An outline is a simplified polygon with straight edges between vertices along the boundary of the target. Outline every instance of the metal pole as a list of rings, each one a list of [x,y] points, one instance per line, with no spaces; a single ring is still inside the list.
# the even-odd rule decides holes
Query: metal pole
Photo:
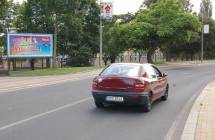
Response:
[[[204,31],[203,18],[203,13],[202,15],[202,39],[201,43],[202,41],[201,48],[201,63],[203,63],[203,55],[204,51],[203,53],[204,49],[203,51],[204,45]]]
[[[202,31],[201,44],[202,42],[201,47],[201,63],[203,63],[203,58],[204,60],[203,56],[204,58],[204,51],[203,53],[204,49],[203,51],[204,45],[204,27],[203,23],[204,24],[203,20],[203,16],[204,14],[202,10],[202,23],[201,22],[202,26]],[[202,9],[204,9],[203,4],[201,5],[202,7]]]
[[[54,45],[53,56],[53,60],[52,65],[54,69],[56,66],[56,57],[57,43],[57,30],[56,19],[56,15],[54,15],[54,23],[55,21],[54,26]]]
[[[103,57],[102,50],[102,40],[103,42],[102,36],[103,32],[102,25],[102,17],[101,12],[102,14],[102,8],[100,7],[100,50],[99,61],[99,65],[101,68],[102,64],[102,55]],[[101,1],[101,0],[100,1],[100,5],[102,4]]]
[[[8,75],[10,71],[10,58],[9,58],[8,50],[7,50],[7,64],[8,64]],[[7,41],[8,41],[8,28],[6,28],[6,38],[7,38]],[[7,42],[8,43],[8,42]],[[8,49],[8,48],[7,49]]]

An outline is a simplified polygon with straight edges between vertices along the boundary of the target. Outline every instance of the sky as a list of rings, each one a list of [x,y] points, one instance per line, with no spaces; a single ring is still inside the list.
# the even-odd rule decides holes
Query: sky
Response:
[[[134,13],[137,11],[144,0],[101,0],[105,2],[107,1],[109,2],[113,2],[113,12],[115,15],[129,13],[127,12]],[[192,11],[199,12],[200,6],[200,4],[201,0],[191,0],[191,2],[194,6]],[[213,5],[213,19],[215,19],[215,0],[211,0]],[[14,0],[14,2],[21,2],[24,0]]]

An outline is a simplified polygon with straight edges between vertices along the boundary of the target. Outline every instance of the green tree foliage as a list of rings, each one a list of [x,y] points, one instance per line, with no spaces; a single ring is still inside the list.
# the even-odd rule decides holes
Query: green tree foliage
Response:
[[[98,7],[95,0],[51,0],[29,0],[23,3],[19,10],[20,14],[18,19],[16,23],[16,27],[18,28],[19,32],[44,33],[54,33],[54,27],[56,24],[57,30],[57,49],[58,55],[68,55],[71,61],[70,64],[75,65],[80,65],[87,64],[90,58],[87,56],[91,56],[98,51],[98,30],[99,30],[98,26],[99,18]],[[76,61],[76,59],[81,57],[82,53],[79,52],[85,52],[92,53],[85,57],[86,62],[80,61]]]
[[[129,42],[128,45],[136,49],[145,49],[148,54],[148,62],[152,62],[151,56],[157,48],[161,48],[165,53],[172,47],[185,44],[191,41],[192,33],[200,31],[200,23],[198,18],[188,13],[184,13],[183,8],[181,4],[175,0],[160,0],[150,7],[152,8],[146,10],[142,10],[135,18],[132,22],[128,23],[127,32],[129,36],[127,40]]]
[[[126,50],[126,46],[129,46],[125,44],[127,39],[128,38],[124,35],[128,34],[126,30],[127,27],[123,25],[129,22],[134,19],[135,16],[133,14],[129,13],[126,14],[118,15],[113,16],[113,19],[110,21],[103,21],[104,25],[103,32],[104,32],[103,37],[103,41],[104,43],[103,48],[104,54],[103,59],[106,65],[108,60],[112,63],[116,62],[115,61],[115,60],[120,53]]]
[[[0,3],[0,33],[2,33],[6,34],[7,31],[9,31],[13,30],[14,24],[14,22],[17,17],[17,9],[19,5],[14,3],[13,4],[13,0],[1,0]],[[6,53],[6,35],[5,35],[1,37],[0,38],[0,46],[3,46],[5,51],[4,53]]]
[[[7,1],[5,0],[1,0],[0,3],[0,33],[1,33],[5,32],[4,28],[5,30],[5,19],[6,9]],[[5,45],[5,40],[6,38],[2,36],[1,38],[0,36],[0,47]]]
[[[144,6],[148,8],[150,8],[150,6],[153,6],[151,5],[155,3],[159,0],[144,0],[142,7],[144,7]]]
[[[192,12],[193,4],[191,4],[190,0],[180,0],[178,1],[182,4],[183,10],[183,11],[188,13]]]
[[[211,19],[207,22],[209,24],[210,28],[210,32],[209,34],[205,34],[204,37],[204,47],[205,45],[204,50],[206,59],[211,59],[215,58],[215,38],[214,40],[215,36],[215,21]]]
[[[213,17],[212,16],[212,2],[209,0],[202,0],[202,4],[200,8],[201,15],[203,12],[204,17],[209,18]]]
[[[204,37],[204,58],[209,59],[215,58],[215,43],[214,39],[215,35],[215,20],[213,19],[212,18],[212,2],[209,0],[202,0],[201,11],[200,9],[199,19],[202,20],[202,15],[203,17],[203,23],[204,25],[207,24],[209,25],[209,34],[205,34]],[[199,43],[201,43],[200,40]]]
[[[2,20],[4,20],[6,12],[7,6],[7,0],[0,0],[0,16],[1,24],[0,28],[2,25]]]

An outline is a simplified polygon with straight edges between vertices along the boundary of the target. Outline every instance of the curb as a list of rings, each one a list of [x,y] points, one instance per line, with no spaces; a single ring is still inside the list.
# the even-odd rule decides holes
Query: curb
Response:
[[[215,81],[210,82],[206,87],[205,87],[196,100],[193,105],[189,115],[186,122],[182,135],[181,140],[195,140],[195,134],[198,121],[199,114],[202,104],[203,101],[205,97],[209,91],[212,86],[214,86]]]
[[[25,89],[29,89],[29,88],[45,86],[58,84],[70,81],[75,81],[87,78],[91,78],[94,77],[99,74],[101,70],[100,69],[98,70],[90,71],[86,72],[82,72],[68,75],[54,76],[55,77],[50,76],[32,77],[27,78],[22,80],[23,79],[19,80],[19,77],[15,82],[11,82],[11,77],[7,82],[7,83],[0,88],[0,94],[3,94],[9,92]],[[20,85],[18,85],[14,86],[14,85],[17,81]],[[2,82],[1,80],[0,84]]]

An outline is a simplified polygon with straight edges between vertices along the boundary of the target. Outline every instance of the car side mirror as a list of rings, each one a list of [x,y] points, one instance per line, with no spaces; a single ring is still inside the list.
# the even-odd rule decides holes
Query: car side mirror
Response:
[[[166,77],[168,75],[165,73],[163,73],[163,77]]]

